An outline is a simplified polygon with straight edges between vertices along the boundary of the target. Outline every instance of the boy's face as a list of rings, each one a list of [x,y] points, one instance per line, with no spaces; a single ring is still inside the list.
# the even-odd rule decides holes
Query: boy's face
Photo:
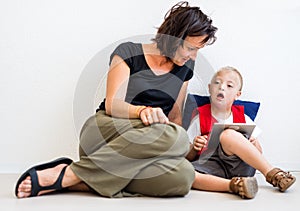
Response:
[[[216,105],[227,106],[225,107],[231,106],[234,101],[235,100],[241,95],[241,91],[240,90],[241,84],[239,76],[237,73],[231,70],[228,70],[224,69],[226,70],[221,70],[211,81],[209,85],[209,91],[211,98],[211,103]]]

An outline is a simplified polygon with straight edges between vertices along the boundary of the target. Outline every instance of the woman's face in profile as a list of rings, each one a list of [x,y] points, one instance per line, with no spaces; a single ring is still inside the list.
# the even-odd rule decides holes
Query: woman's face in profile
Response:
[[[176,65],[181,66],[183,66],[189,59],[195,60],[197,56],[198,50],[204,47],[206,45],[203,42],[207,35],[203,35],[205,36],[197,36],[193,37],[187,36],[182,45],[179,46],[177,50],[173,59],[172,60]]]

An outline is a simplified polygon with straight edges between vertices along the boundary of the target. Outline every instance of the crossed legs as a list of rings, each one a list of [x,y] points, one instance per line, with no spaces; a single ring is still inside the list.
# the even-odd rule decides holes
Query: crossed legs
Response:
[[[249,165],[261,172],[265,177],[269,171],[273,169],[273,167],[266,159],[258,149],[247,139],[240,133],[235,131],[231,129],[227,129],[221,134],[220,138],[220,142],[223,150],[228,156],[233,155],[239,156],[238,157]]]

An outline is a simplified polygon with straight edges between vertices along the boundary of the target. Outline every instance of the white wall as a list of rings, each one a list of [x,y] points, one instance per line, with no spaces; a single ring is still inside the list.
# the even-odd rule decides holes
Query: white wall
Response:
[[[170,0],[163,1],[159,0],[148,1],[130,0],[125,1],[69,0],[1,0],[0,5],[0,69],[1,73],[0,84],[1,101],[0,108],[1,123],[0,162],[0,173],[21,172],[30,165],[60,156],[69,156],[77,160],[78,134],[79,126],[94,110],[97,102],[85,102],[83,96],[98,96],[99,92],[95,93],[93,82],[100,82],[99,89],[103,86],[102,76],[107,67],[107,55],[103,54],[109,51],[111,44],[129,38],[137,39],[156,32],[155,27],[161,23],[165,12],[178,1]],[[263,131],[261,139],[265,154],[271,163],[290,170],[300,170],[300,155],[299,132],[300,112],[298,106],[300,99],[298,94],[300,77],[298,73],[300,62],[298,58],[300,30],[299,26],[300,12],[300,5],[296,0],[276,1],[272,0],[264,1],[255,0],[247,1],[232,0],[228,1],[190,0],[191,5],[199,5],[205,13],[209,14],[218,28],[216,43],[202,50],[201,54],[214,69],[227,65],[235,66],[243,73],[245,81],[243,98],[261,102],[261,108],[258,115],[257,122]],[[87,76],[89,72],[96,74],[99,67],[99,77]],[[103,58],[99,63],[104,65],[98,67],[97,58]],[[85,107],[89,108],[82,113],[78,114]],[[91,83],[85,82],[91,79]],[[86,92],[92,89],[92,93]]]

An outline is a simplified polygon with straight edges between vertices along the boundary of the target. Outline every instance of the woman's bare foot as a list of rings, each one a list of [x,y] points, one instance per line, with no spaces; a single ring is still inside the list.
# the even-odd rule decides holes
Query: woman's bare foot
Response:
[[[51,185],[55,183],[59,176],[62,170],[67,164],[60,164],[56,166],[55,167],[39,171],[37,171],[38,181],[39,185],[43,187]],[[32,187],[31,178],[32,177],[28,176],[19,184],[18,189],[17,197],[20,198],[25,198],[30,196]],[[51,192],[56,191],[54,190],[46,190],[38,192],[40,193],[37,194],[40,195]]]

